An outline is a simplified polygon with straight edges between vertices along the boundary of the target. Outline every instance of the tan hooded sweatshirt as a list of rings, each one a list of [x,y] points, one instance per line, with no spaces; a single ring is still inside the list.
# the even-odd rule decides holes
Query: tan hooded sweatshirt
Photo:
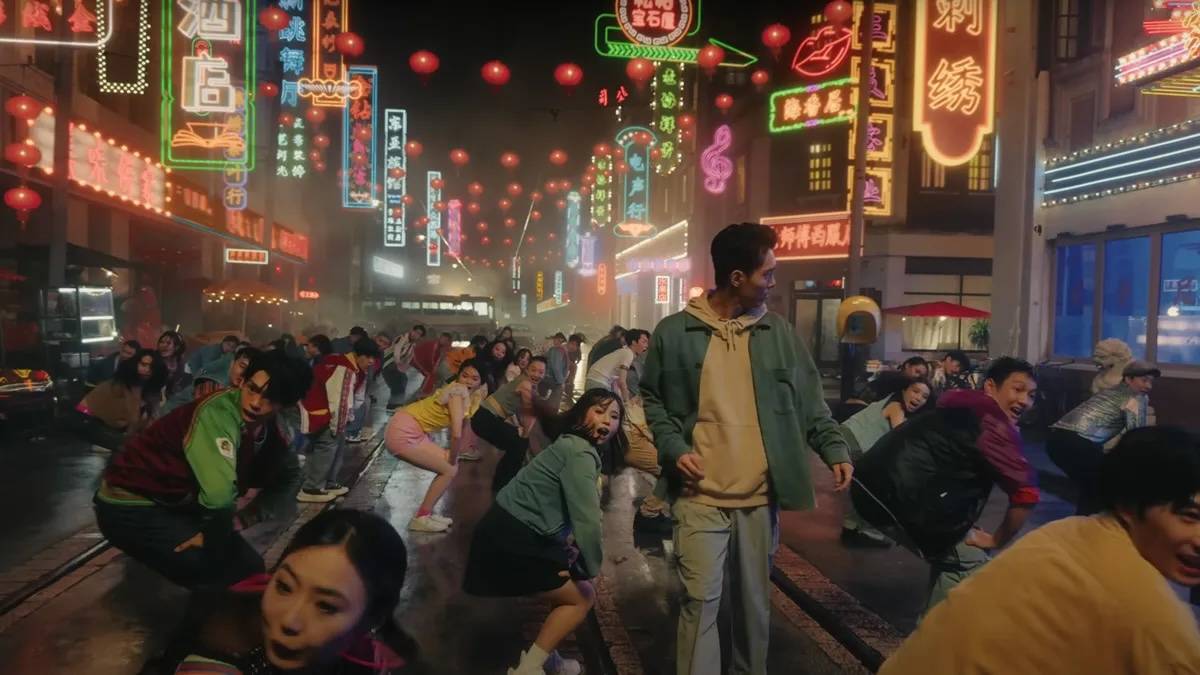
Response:
[[[755,507],[768,504],[768,465],[759,424],[749,347],[751,327],[765,314],[765,308],[726,321],[713,310],[705,294],[688,302],[686,312],[707,324],[713,331],[702,367],[699,390],[699,411],[693,434],[693,451],[702,457],[705,477],[699,484],[698,494],[688,498],[706,505],[725,508]]]

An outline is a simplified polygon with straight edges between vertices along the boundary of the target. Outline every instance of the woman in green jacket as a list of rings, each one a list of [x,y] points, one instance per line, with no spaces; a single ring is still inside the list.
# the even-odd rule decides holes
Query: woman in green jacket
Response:
[[[625,413],[619,397],[606,389],[589,389],[574,406],[551,426],[561,426],[563,432],[498,493],[494,504],[475,529],[465,574],[464,589],[473,595],[505,597],[539,595],[553,606],[533,645],[521,655],[519,664],[508,673],[518,675],[550,673],[580,673],[579,663],[561,658],[554,650],[559,643],[583,622],[593,603],[594,594],[590,580],[598,575],[603,558],[599,483],[601,463],[597,448],[611,442],[617,455],[622,457],[627,442],[621,430]]]

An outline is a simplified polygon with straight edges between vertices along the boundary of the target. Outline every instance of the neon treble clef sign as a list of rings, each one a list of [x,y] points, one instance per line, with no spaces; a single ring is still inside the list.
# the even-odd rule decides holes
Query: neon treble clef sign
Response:
[[[704,175],[704,187],[710,194],[719,195],[724,193],[729,179],[733,172],[733,162],[723,153],[731,147],[732,133],[729,125],[721,125],[715,130],[713,143],[704,150],[701,155],[701,168]]]

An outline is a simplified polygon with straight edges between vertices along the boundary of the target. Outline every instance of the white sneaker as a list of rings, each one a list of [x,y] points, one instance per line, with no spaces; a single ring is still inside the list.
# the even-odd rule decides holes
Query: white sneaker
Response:
[[[443,516],[436,514],[430,514],[428,517],[435,521],[442,523],[449,527],[453,525],[453,519],[449,517]]]
[[[469,450],[469,451],[461,453],[457,456],[458,461],[479,461],[481,458],[481,454],[476,450]]]
[[[408,528],[411,531],[417,532],[438,533],[447,531],[448,525],[435,519],[430,516],[420,516],[411,519]]]
[[[542,667],[534,667],[522,668],[521,665],[525,658],[526,652],[523,651],[517,666],[507,669],[507,675],[543,675],[544,671]]]
[[[297,496],[297,501],[305,503],[326,503],[332,501],[337,498],[337,495],[321,490],[316,490],[302,489]]]
[[[580,675],[582,672],[582,666],[577,660],[563,658],[557,651],[553,651],[549,656],[543,666],[543,672],[546,675]]]

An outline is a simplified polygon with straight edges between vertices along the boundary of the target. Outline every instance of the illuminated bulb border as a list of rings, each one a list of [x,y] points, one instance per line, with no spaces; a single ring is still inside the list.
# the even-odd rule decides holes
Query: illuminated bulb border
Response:
[[[97,75],[99,88],[102,93],[109,93],[131,95],[143,95],[149,86],[148,71],[150,55],[151,24],[149,14],[149,0],[139,0],[137,63],[137,78],[131,82],[110,82],[107,73],[107,55],[104,47],[97,49]],[[107,12],[97,11],[97,30],[103,34]]]

